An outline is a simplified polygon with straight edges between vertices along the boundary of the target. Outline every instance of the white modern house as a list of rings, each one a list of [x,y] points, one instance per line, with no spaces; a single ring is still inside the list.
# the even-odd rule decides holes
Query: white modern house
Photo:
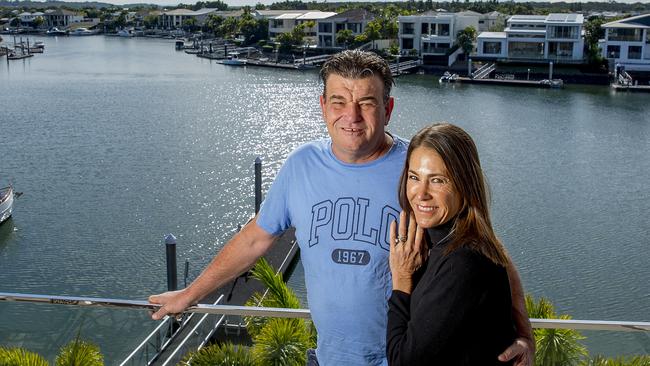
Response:
[[[475,57],[483,59],[492,59],[506,61],[547,62],[551,61],[563,63],[579,63],[583,61],[584,40],[582,36],[584,17],[580,14],[550,14],[546,16],[528,15],[516,15],[509,18],[504,32],[482,32],[477,38],[477,51]]]
[[[336,37],[338,32],[344,30],[350,30],[354,36],[360,35],[365,31],[367,24],[375,18],[373,14],[364,9],[352,9],[342,13],[333,15],[329,17],[319,20],[317,25],[318,29],[317,33],[318,41],[318,47],[325,48],[338,48],[345,47],[345,44],[337,44]]]
[[[605,38],[599,41],[599,45],[601,49],[602,56],[622,66],[627,70],[640,71],[650,71],[650,14],[645,14],[603,24],[602,26],[605,30]]]
[[[212,8],[203,8],[195,11],[188,9],[177,9],[169,11],[163,11],[159,16],[159,23],[162,29],[171,29],[182,28],[184,20],[195,19],[198,26],[204,25],[210,15],[214,15],[224,17],[239,17],[243,14],[243,10],[231,11],[222,11]]]
[[[472,14],[427,12],[419,15],[398,16],[399,36],[398,34],[400,50],[402,54],[417,54],[426,63],[434,59],[447,56],[456,41],[456,36],[458,32],[470,26],[478,30],[478,23],[480,14],[476,13]]]
[[[62,9],[49,9],[44,12],[43,17],[48,28],[55,27],[64,28],[69,26],[74,23],[79,23],[84,21],[84,16],[68,10]]]
[[[337,14],[333,12],[309,11],[296,11],[290,10],[276,16],[268,17],[269,21],[269,38],[272,39],[283,33],[291,32],[297,26],[304,23],[313,22],[315,26],[311,27],[304,27],[305,36],[310,43],[316,43],[316,39],[318,26],[318,21]]]

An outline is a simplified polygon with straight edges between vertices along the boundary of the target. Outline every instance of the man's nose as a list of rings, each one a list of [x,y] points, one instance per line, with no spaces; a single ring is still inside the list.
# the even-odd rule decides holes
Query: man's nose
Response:
[[[360,120],[361,118],[361,112],[359,104],[355,102],[351,102],[346,104],[345,115],[349,122],[356,122]]]

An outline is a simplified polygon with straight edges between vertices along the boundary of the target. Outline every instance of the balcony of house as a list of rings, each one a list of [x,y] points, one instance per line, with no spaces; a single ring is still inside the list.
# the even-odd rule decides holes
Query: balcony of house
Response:
[[[513,42],[508,39],[508,49],[507,58],[514,60],[532,60],[541,61],[545,60],[544,42]]]
[[[643,29],[637,28],[611,28],[607,30],[607,41],[622,42],[641,42],[644,40],[643,35]]]
[[[576,41],[580,39],[581,35],[580,27],[576,26],[548,26],[546,34],[546,38],[550,40],[574,40]]]
[[[423,55],[427,54],[428,55],[444,55],[451,50],[451,42],[423,42],[421,48],[421,54]]]
[[[548,43],[548,50],[547,59],[561,62],[565,62],[582,61],[582,54],[574,42],[557,42],[553,41]]]

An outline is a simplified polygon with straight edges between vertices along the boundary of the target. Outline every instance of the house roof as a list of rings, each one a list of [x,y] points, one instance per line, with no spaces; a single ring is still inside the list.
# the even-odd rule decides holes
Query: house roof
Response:
[[[365,9],[361,9],[351,9],[339,14],[335,14],[327,18],[329,20],[338,20],[350,22],[358,22],[366,20],[369,21],[374,19],[375,15]]]
[[[501,39],[502,38],[506,38],[507,36],[508,35],[504,32],[482,32],[476,37],[481,39],[486,38],[492,39],[497,38]]]
[[[650,28],[650,13],[623,19],[617,21],[606,23],[601,26],[604,28]]]
[[[47,9],[44,15],[69,15],[71,16],[78,15],[77,13],[64,9],[49,9],[48,11]]]
[[[563,13],[552,13],[547,16],[546,21],[552,23],[567,23],[580,24],[584,23],[584,17],[582,14],[570,13],[567,14]]]
[[[313,12],[309,12],[302,15],[297,18],[297,19],[304,20],[315,20],[328,18],[332,16],[338,14],[334,12],[327,12],[315,11]]]
[[[473,11],[469,10],[467,11],[463,11],[455,13],[455,14],[463,16],[477,16],[477,17],[482,15],[483,14]]]

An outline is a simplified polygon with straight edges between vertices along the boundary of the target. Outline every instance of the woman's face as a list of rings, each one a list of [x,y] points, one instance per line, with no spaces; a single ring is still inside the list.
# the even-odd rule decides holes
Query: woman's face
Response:
[[[409,159],[409,166],[406,189],[406,194],[419,227],[424,228],[431,228],[446,223],[458,213],[461,205],[461,199],[450,179],[449,173],[443,160],[435,150],[425,147],[418,147],[413,150]]]

